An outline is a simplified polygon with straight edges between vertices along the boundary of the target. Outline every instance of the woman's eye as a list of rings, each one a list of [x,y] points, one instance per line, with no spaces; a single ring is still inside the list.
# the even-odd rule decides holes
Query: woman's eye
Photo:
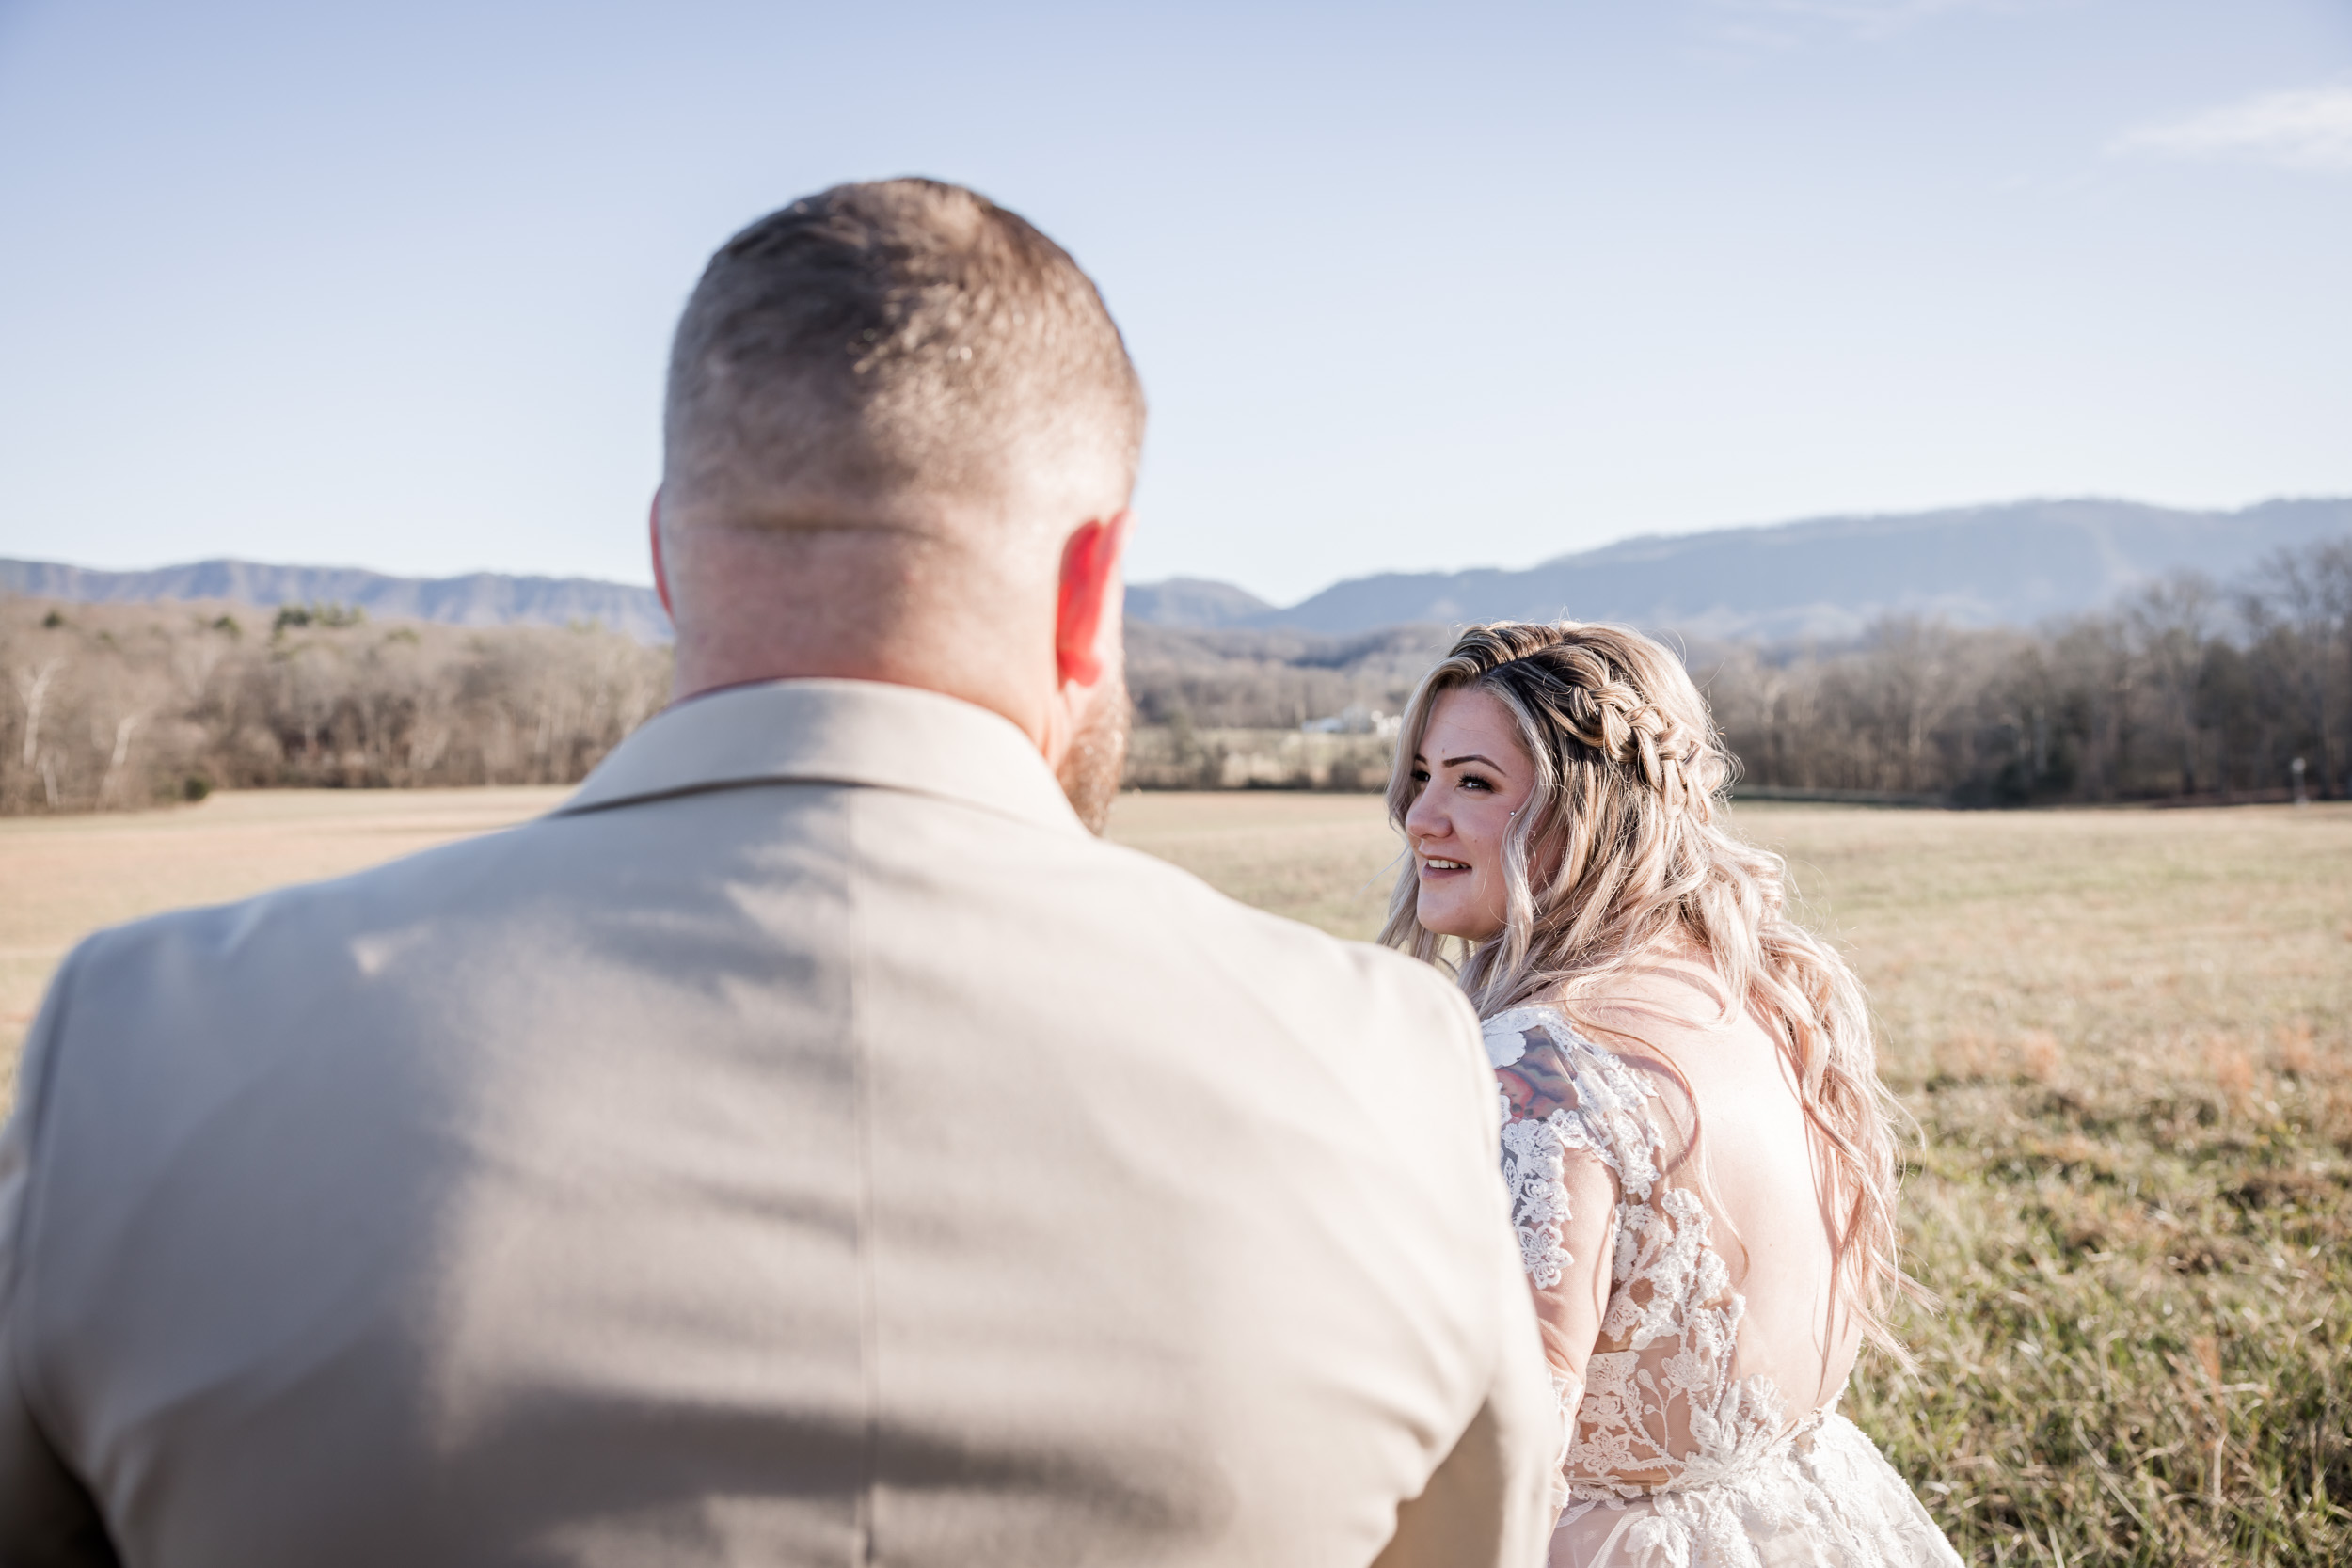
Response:
[[[1416,768],[1411,771],[1409,775],[1411,782],[1417,784],[1425,784],[1428,781],[1430,776],[1427,770],[1423,768]]]
[[[1494,786],[1487,781],[1473,775],[1464,775],[1460,781],[1462,788],[1491,792]]]

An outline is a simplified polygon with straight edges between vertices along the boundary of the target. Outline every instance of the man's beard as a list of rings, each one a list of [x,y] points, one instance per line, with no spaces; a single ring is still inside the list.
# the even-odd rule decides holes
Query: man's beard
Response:
[[[1130,701],[1121,672],[1114,672],[1097,690],[1058,768],[1057,779],[1080,820],[1098,837],[1104,832],[1122,774],[1131,721]]]

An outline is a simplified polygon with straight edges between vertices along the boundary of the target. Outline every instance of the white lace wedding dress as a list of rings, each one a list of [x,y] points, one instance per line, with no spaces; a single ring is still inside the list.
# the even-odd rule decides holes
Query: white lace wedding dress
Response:
[[[1742,1372],[1742,1321],[1747,1309],[1710,1238],[1710,1216],[1699,1195],[1671,1179],[1652,1077],[1580,1035],[1555,1008],[1523,1006],[1485,1024],[1490,1061],[1500,1069],[1549,1044],[1566,1068],[1563,1104],[1539,1119],[1517,1117],[1505,1099],[1502,1162],[1527,1271],[1538,1293],[1581,1289],[1599,1300],[1598,1258],[1579,1268],[1561,1242],[1568,1207],[1567,1161],[1596,1159],[1608,1168],[1616,1195],[1601,1320],[1565,1456],[1565,1503],[1553,1539],[1550,1562],[1587,1568],[1955,1568],[1960,1560],[1919,1502],[1866,1435],[1835,1410],[1836,1393],[1820,1407],[1793,1411],[1771,1377]],[[1555,1368],[1565,1396],[1574,1383]]]

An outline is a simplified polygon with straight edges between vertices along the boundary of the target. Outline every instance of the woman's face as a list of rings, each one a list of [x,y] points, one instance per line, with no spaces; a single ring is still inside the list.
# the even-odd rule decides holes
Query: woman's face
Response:
[[[1483,690],[1456,688],[1438,697],[1412,765],[1421,790],[1404,821],[1418,877],[1417,916],[1423,928],[1438,934],[1482,942],[1502,931],[1508,903],[1503,872],[1503,843],[1514,817],[1532,797],[1534,770],[1508,708]]]

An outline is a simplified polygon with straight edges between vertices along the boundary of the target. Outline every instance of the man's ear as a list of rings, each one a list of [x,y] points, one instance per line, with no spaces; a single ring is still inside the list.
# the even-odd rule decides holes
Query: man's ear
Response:
[[[652,566],[658,595],[665,612],[675,624],[675,612],[673,609],[663,556],[660,522],[660,492],[658,486],[649,509],[649,537]]]
[[[1104,677],[1105,634],[1116,635],[1121,625],[1120,599],[1123,551],[1132,525],[1132,514],[1123,510],[1110,518],[1090,520],[1076,530],[1065,543],[1060,564],[1056,637],[1057,674],[1061,684],[1090,688]]]

